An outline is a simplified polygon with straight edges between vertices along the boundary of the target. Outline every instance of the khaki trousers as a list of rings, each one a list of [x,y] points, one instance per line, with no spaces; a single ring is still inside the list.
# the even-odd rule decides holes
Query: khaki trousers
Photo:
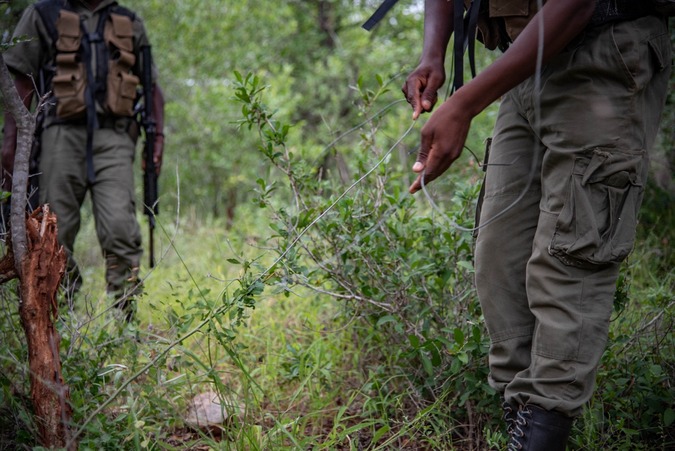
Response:
[[[665,21],[655,16],[606,25],[588,30],[543,68],[539,84],[533,76],[506,95],[501,103],[488,162],[479,223],[486,225],[478,231],[476,247],[476,283],[479,297],[491,339],[489,383],[513,404],[533,404],[577,417],[593,392],[596,371],[606,343],[619,265],[631,251],[648,168],[648,149],[652,146],[664,104],[671,62],[671,45]]]
[[[57,216],[58,239],[67,251],[70,269],[76,266],[72,256],[75,240],[80,228],[81,217],[80,210],[87,191],[90,190],[97,235],[106,263],[106,279],[108,292],[118,292],[130,284],[135,283],[142,254],[140,229],[136,216],[133,168],[135,145],[125,130],[124,121],[120,121],[119,127],[95,129],[93,140],[95,182],[89,187],[86,175],[86,126],[62,124],[49,126],[43,131],[42,138],[43,145],[40,163],[40,199],[42,203],[48,202]]]

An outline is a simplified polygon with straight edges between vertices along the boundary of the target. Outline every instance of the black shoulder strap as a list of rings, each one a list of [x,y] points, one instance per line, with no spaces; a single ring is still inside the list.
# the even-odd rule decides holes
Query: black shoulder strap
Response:
[[[70,9],[67,0],[41,0],[35,4],[35,9],[38,13],[53,42],[56,42],[58,35],[56,27],[56,23],[60,10],[65,8]]]
[[[69,4],[68,0],[40,0],[35,4],[35,8],[53,41],[57,39],[58,35],[56,27],[56,22],[60,10],[66,8],[64,9],[72,10]],[[136,19],[136,14],[127,8],[115,4],[111,6],[112,12],[129,17],[132,21]]]
[[[132,11],[129,9],[119,5],[116,4],[112,6],[111,11],[112,12],[116,14],[123,15],[129,17],[133,22],[136,18],[136,14]]]
[[[71,10],[70,6],[67,0],[40,0],[35,5],[35,9],[47,31],[52,42],[52,48],[47,51],[52,51],[58,38],[58,32],[56,27],[56,23],[60,12],[63,9]],[[38,87],[40,96],[44,95],[50,88],[54,70],[51,63],[47,63],[46,67],[42,67],[39,73]]]

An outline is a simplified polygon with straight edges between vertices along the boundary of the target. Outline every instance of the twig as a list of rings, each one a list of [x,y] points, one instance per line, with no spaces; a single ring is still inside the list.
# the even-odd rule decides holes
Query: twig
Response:
[[[641,336],[644,331],[650,327],[662,317],[666,311],[675,305],[675,301],[672,301],[663,309],[647,323],[640,327],[639,330],[633,333],[631,338],[623,345],[619,352],[619,353],[623,353],[626,349],[633,345],[634,342]]]

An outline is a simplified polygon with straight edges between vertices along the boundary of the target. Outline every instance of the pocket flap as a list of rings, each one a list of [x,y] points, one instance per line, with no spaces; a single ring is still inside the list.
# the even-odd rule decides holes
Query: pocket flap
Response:
[[[529,0],[507,0],[509,1],[495,2],[489,2],[489,13],[490,17],[529,16]]]
[[[65,10],[61,10],[57,19],[56,25],[58,36],[56,47],[59,51],[68,52],[74,52],[78,50],[80,46],[81,37],[80,18],[78,14]]]

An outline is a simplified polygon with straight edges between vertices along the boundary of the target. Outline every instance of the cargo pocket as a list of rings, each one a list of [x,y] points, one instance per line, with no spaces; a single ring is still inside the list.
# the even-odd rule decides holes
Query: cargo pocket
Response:
[[[58,35],[55,45],[56,49],[60,52],[77,52],[80,48],[82,32],[80,26],[80,19],[79,15],[73,12],[65,10],[60,10],[56,23],[56,27]]]
[[[642,167],[645,156],[644,150],[632,153],[613,150],[595,149],[590,157],[580,157],[575,161],[567,200],[558,218],[552,240],[549,247],[549,253],[568,266],[589,267],[623,261],[632,250],[636,231],[638,210],[643,197]]]
[[[129,17],[112,13],[104,29],[104,39],[111,55],[107,80],[106,108],[110,113],[120,116],[132,116],[137,95],[137,89],[140,79],[131,72],[136,62],[133,44],[133,23]]]
[[[58,54],[56,58],[57,68],[57,72],[53,79],[53,92],[57,101],[56,110],[57,117],[64,119],[76,118],[82,116],[86,108],[85,97],[86,79],[84,65],[77,54],[74,53]]]
[[[85,67],[79,55],[82,32],[80,26],[80,18],[78,14],[65,10],[60,10],[56,25],[58,36],[55,44],[57,51],[55,61],[56,69],[52,84],[53,93],[56,99],[56,116],[62,119],[69,119],[81,117],[86,109],[85,98],[85,90],[87,81],[85,73]]]

